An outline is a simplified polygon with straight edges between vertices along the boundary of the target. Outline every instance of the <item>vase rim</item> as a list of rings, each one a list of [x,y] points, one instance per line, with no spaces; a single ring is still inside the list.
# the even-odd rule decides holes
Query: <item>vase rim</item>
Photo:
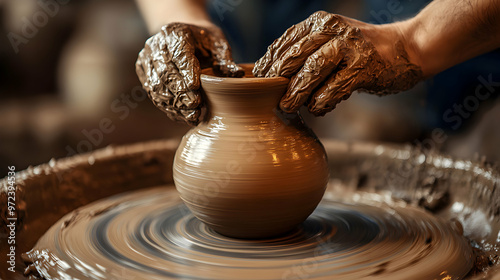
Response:
[[[268,86],[284,85],[289,83],[289,79],[284,77],[271,77],[267,78],[261,77],[253,77],[252,70],[254,66],[254,63],[247,63],[243,64],[237,64],[244,69],[246,75],[242,78],[230,77],[222,77],[216,76],[213,72],[212,68],[206,68],[201,71],[200,79],[203,84],[217,84],[236,85],[240,86],[251,85]]]

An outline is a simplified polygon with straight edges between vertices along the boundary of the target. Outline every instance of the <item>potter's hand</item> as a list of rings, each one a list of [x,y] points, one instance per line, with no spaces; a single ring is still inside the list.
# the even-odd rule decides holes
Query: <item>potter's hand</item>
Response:
[[[256,64],[253,70],[254,75],[260,77],[264,76],[269,77],[277,76],[292,77],[287,90],[280,103],[280,107],[285,111],[290,112],[298,110],[300,106],[307,102],[309,111],[316,115],[323,115],[334,109],[339,102],[348,98],[352,92],[358,89],[364,89],[370,92],[380,94],[402,91],[411,88],[423,77],[420,67],[410,62],[403,43],[396,29],[386,29],[344,17],[321,11],[313,14],[306,20],[290,28],[268,48],[267,52]]]
[[[213,67],[216,73],[223,76],[243,76],[243,70],[233,62],[230,47],[220,29],[216,26],[202,27],[180,23],[172,23],[162,27],[161,31],[147,40],[144,49],[140,52],[136,65],[136,72],[144,88],[155,105],[163,111],[173,120],[184,121],[192,125],[199,123],[201,116],[201,110],[202,100],[199,92],[200,82],[200,69],[206,67]]]

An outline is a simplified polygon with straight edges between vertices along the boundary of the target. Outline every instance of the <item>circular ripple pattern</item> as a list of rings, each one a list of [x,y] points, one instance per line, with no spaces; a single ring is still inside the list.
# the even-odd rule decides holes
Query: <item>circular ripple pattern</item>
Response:
[[[173,187],[145,190],[117,196],[90,204],[67,215],[54,225],[38,242],[34,249],[28,253],[26,258],[32,263],[31,268],[46,279],[242,279],[452,279],[461,279],[471,268],[472,251],[467,241],[448,224],[419,209],[388,204],[373,206],[361,203],[353,204],[337,202],[324,199],[316,211],[296,230],[283,237],[265,240],[244,240],[228,238],[217,233],[195,218],[183,204]]]

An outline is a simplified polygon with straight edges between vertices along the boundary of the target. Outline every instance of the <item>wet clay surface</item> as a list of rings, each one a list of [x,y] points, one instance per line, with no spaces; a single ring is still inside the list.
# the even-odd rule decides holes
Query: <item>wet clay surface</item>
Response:
[[[216,26],[208,27],[202,27],[181,23],[172,23],[164,26],[160,32],[147,40],[144,48],[139,54],[136,64],[136,70],[138,77],[153,103],[173,120],[183,121],[194,126],[202,120],[201,109],[203,103],[200,91],[200,80],[199,73],[202,68],[211,67],[221,76],[232,77],[240,77],[244,75],[243,70],[233,62],[230,47],[220,29]]]
[[[352,221],[373,220],[374,215],[382,215],[375,223],[388,220],[387,211],[392,225],[397,226],[408,213],[427,216],[431,213],[435,218],[429,217],[428,227],[437,222],[438,227],[444,227],[460,240],[461,230],[473,248],[473,260],[475,267],[464,279],[495,279],[500,276],[499,264],[500,196],[498,189],[500,178],[498,170],[476,161],[455,160],[437,153],[427,152],[408,146],[328,141],[324,142],[328,154],[331,176],[329,188],[324,199],[337,202],[331,205],[322,203],[319,209],[310,217],[322,222],[310,224],[310,229],[324,237],[319,229],[325,221],[335,224],[339,221],[328,215],[324,217],[329,211],[359,213]],[[17,186],[16,197],[22,207],[17,208],[17,215],[24,218],[17,221],[17,260],[15,273],[7,272],[5,259],[0,266],[0,278],[5,279],[27,279],[22,273],[26,267],[22,261],[20,253],[30,251],[47,229],[70,211],[104,197],[126,191],[172,183],[172,163],[177,143],[160,141],[129,146],[108,148],[91,153],[55,161],[17,173]],[[338,249],[339,243],[318,242],[314,237],[313,240],[296,242],[288,252],[304,252],[304,259],[298,262],[298,254],[292,261],[292,274],[287,274],[288,279],[300,279],[320,269],[328,269],[321,266],[323,258],[318,257],[318,250],[328,255],[329,249],[317,244],[328,244]],[[90,219],[97,220],[126,206],[134,208],[132,203],[112,204],[123,196],[102,202],[112,207],[93,208],[93,213],[81,211],[81,215],[76,215],[74,221],[79,224]],[[177,236],[171,231],[162,233],[175,241],[177,248],[193,243],[188,235]],[[184,214],[193,224],[195,219],[188,218],[189,212],[177,205],[170,209],[175,219]],[[5,214],[6,180],[1,180],[0,187],[1,211]],[[165,204],[174,205],[175,196],[166,197],[172,190],[159,191],[159,199],[165,199]],[[166,241],[165,237],[159,237],[158,232],[147,231],[141,239]],[[359,249],[376,243],[367,236],[358,243],[366,245],[355,248],[343,248],[355,252]],[[258,252],[248,257],[256,264],[255,256],[265,259],[257,264],[266,266],[267,259]],[[7,229],[5,225],[1,227],[0,243],[6,244]],[[238,246],[232,243],[223,248],[248,249],[244,242]],[[196,231],[211,231],[201,223],[197,222]],[[7,253],[5,246],[0,246],[0,257],[5,257]],[[391,231],[390,235],[400,236],[405,229]],[[416,245],[423,247],[421,236],[414,238]],[[147,196],[145,192],[132,198],[138,201]],[[129,279],[126,273],[121,274],[113,279]],[[214,254],[209,263],[219,261],[220,256]],[[212,237],[218,235],[221,241],[232,240],[212,232]],[[352,209],[351,204],[365,205],[358,210]],[[382,265],[370,273],[386,271]],[[186,226],[184,231],[194,233],[192,226]],[[333,240],[334,234],[320,240]],[[291,241],[298,231],[287,236]],[[377,241],[390,243],[389,235],[386,239]],[[406,238],[397,238],[405,242],[414,242]],[[198,253],[197,257],[206,257],[206,253]],[[433,244],[431,248],[440,248],[440,244]],[[204,244],[209,241],[200,239],[199,244]],[[154,265],[154,259],[149,259],[148,264]],[[441,242],[452,242],[446,237]],[[187,259],[178,259],[181,265]],[[132,230],[129,237],[137,236]],[[390,227],[379,226],[384,231]],[[191,267],[189,274],[197,271]],[[316,262],[308,262],[303,260],[319,260]],[[113,245],[120,240],[112,239]],[[401,247],[396,252],[406,251]],[[177,221],[178,226],[185,222]],[[352,271],[354,267],[345,266]],[[430,210],[423,212],[422,207]],[[89,250],[98,250],[93,246]],[[176,254],[183,251],[171,251]],[[74,213],[65,217],[71,218]],[[358,224],[364,227],[367,223]],[[85,236],[83,232],[77,236]]]
[[[27,169],[16,173],[15,209],[16,225],[16,254],[15,273],[7,270],[8,251],[7,238],[10,234],[8,215],[7,208],[7,191],[8,185],[6,179],[0,181],[0,216],[2,223],[0,229],[0,279],[25,279],[23,273],[25,266],[21,258],[21,254],[30,250],[41,236],[59,219],[70,211],[104,197],[139,188],[172,182],[171,165],[178,141],[160,141],[117,147],[108,147],[89,154],[78,155],[58,160],[51,160],[49,163]]]
[[[35,263],[29,270],[48,279],[170,279],[174,278],[193,279],[268,279],[331,279],[338,276],[344,279],[459,279],[468,273],[472,265],[472,249],[467,241],[456,228],[434,217],[429,213],[401,202],[387,201],[376,195],[368,195],[355,198],[349,196],[342,202],[330,200],[328,195],[308,220],[288,234],[278,238],[254,241],[228,238],[217,233],[196,219],[182,203],[173,187],[164,187],[130,193],[99,201],[70,213],[54,224],[27,255],[25,259]]]
[[[329,172],[326,153],[322,145],[314,134],[305,124],[298,113],[286,114],[277,109],[279,101],[288,84],[288,79],[280,77],[274,78],[254,78],[251,74],[252,65],[242,65],[248,74],[245,78],[222,78],[214,76],[209,69],[202,74],[201,82],[209,110],[209,119],[189,131],[183,138],[176,153],[173,169],[173,178],[180,196],[195,216],[219,232],[228,236],[243,238],[266,238],[282,234],[304,221],[314,210],[322,197],[329,177]]]
[[[368,38],[361,30],[366,24],[335,14],[320,11],[313,14],[305,20],[291,27],[279,38],[270,45],[265,55],[256,62],[253,72],[256,77],[271,77],[280,76],[291,78],[287,91],[280,103],[281,108],[288,112],[293,112],[306,103],[310,112],[316,115],[324,115],[334,109],[337,104],[351,95],[353,91],[360,89],[379,95],[398,92],[409,89],[422,79],[422,72],[419,66],[410,62],[408,55],[401,41],[394,42],[392,57],[383,57]]]

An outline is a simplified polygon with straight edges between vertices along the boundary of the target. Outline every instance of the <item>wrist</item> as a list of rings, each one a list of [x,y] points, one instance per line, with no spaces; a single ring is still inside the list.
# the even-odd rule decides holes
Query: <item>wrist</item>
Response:
[[[377,25],[369,25],[365,27],[363,33],[368,40],[373,43],[379,54],[386,60],[391,61],[402,55],[400,47],[402,45],[409,62],[419,67],[423,70],[425,66],[421,54],[420,49],[413,39],[413,33],[410,28],[412,26],[406,21],[402,22],[398,22],[389,24]]]
[[[419,26],[419,22],[414,16],[414,18],[401,22],[395,23],[392,25],[397,29],[402,42],[407,53],[410,62],[420,67],[421,68],[423,77],[427,78],[435,74],[432,68],[433,66],[428,63],[429,61],[428,59],[424,59],[425,55],[424,46],[423,42],[425,42],[424,33],[425,30]]]

